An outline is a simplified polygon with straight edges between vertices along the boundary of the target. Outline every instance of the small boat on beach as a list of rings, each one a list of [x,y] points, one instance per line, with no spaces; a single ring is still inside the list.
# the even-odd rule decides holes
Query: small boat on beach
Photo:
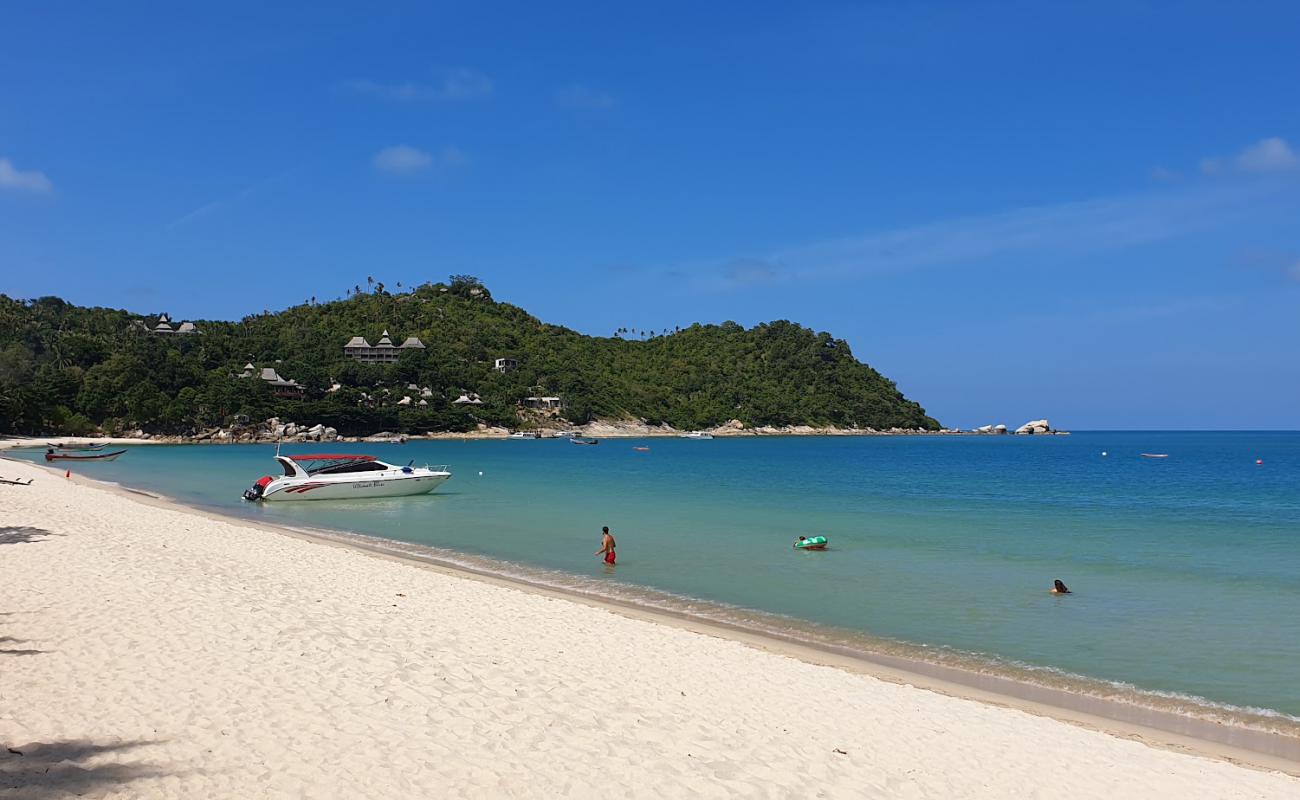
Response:
[[[85,454],[79,454],[71,452],[58,453],[51,449],[46,452],[44,458],[46,462],[63,461],[76,461],[80,462],[97,461],[105,462],[114,460],[126,452],[126,449],[105,453],[96,452]]]
[[[597,445],[600,443],[598,439],[587,437],[573,436],[575,437],[570,438],[570,443],[576,445]]]
[[[508,438],[513,439],[525,440],[542,439],[542,434],[537,431],[517,431],[510,434]]]
[[[244,499],[250,501],[353,499],[408,496],[430,493],[452,476],[445,466],[429,467],[398,466],[377,460],[374,456],[353,454],[283,455],[277,453],[275,458],[284,472],[279,477],[263,476],[243,493]]]
[[[680,435],[680,438],[699,440],[711,440],[715,437],[709,433],[701,431],[696,431],[685,433]]]
[[[1169,458],[1168,454],[1161,454],[1143,453],[1139,455],[1144,458],[1159,459]]]

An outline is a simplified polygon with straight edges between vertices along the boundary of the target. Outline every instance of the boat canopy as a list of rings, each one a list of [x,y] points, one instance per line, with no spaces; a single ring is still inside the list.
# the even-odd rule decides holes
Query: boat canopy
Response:
[[[376,460],[376,456],[353,454],[317,454],[315,455],[290,455],[284,456],[297,461],[339,461],[343,460],[360,461],[372,461]]]
[[[358,471],[365,469],[383,470],[388,468],[381,463],[369,466],[377,460],[375,456],[352,454],[316,454],[312,455],[284,455],[276,456],[284,468],[285,476],[294,476],[295,472],[311,475],[330,473]]]

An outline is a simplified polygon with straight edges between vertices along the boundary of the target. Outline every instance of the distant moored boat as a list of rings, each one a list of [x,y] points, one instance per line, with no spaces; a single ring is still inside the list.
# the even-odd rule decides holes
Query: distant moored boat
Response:
[[[72,453],[57,453],[52,450],[48,450],[44,457],[46,462],[61,461],[113,461],[121,455],[125,453],[125,449],[107,453],[74,454]]]

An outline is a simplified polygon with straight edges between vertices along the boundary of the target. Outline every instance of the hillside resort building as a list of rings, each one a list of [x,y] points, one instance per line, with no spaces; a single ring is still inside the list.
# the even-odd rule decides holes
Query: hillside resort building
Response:
[[[174,327],[166,314],[162,314],[159,318],[157,323],[150,330],[151,333],[160,334],[189,334],[196,333],[197,329],[193,323],[188,321],[183,321],[178,325]]]
[[[381,364],[397,362],[402,352],[406,350],[424,350],[425,346],[418,337],[410,336],[399,346],[393,343],[386,329],[380,339],[375,345],[371,345],[364,337],[354,336],[343,348],[345,355],[363,363],[376,363]]]

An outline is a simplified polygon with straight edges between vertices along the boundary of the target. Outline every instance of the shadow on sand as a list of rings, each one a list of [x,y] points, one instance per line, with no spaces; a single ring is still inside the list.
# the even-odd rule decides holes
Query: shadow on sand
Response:
[[[80,764],[101,754],[123,751],[154,742],[138,741],[109,744],[97,744],[85,739],[50,742],[35,742],[23,745],[7,745],[0,752],[0,790],[21,790],[13,796],[36,800],[94,793],[110,790],[122,791],[126,784],[136,780],[163,775],[162,771],[149,764],[125,764],[113,763],[91,766]]]
[[[0,527],[0,545],[34,542],[53,536],[63,534],[55,534],[47,530],[35,527],[25,526],[11,526],[7,527]]]

